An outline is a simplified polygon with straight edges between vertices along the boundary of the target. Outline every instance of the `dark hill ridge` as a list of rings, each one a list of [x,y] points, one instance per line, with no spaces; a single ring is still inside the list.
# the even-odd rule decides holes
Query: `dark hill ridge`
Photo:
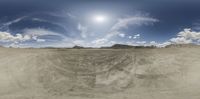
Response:
[[[194,47],[198,47],[199,45],[194,44],[190,43],[192,44],[174,44],[168,45],[164,48],[175,48],[188,47],[186,48]]]
[[[83,49],[84,47],[76,45],[72,48],[77,49]]]
[[[136,48],[134,46],[121,44],[115,44],[109,48],[119,49],[122,48],[122,49],[125,48]]]
[[[135,46],[122,44],[115,44],[110,47],[101,47],[101,48],[114,49],[123,49],[136,48],[156,48],[156,46]]]

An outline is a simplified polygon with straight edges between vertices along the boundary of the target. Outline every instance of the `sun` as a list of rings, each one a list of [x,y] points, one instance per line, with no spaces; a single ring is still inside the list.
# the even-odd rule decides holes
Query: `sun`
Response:
[[[93,17],[94,22],[98,23],[102,23],[106,22],[106,18],[107,20],[106,16],[102,15],[97,15]]]

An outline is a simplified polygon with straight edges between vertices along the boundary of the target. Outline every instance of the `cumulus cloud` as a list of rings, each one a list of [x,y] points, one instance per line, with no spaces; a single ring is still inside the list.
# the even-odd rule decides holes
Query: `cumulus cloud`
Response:
[[[143,45],[147,43],[146,41],[137,41],[136,44],[138,44]]]
[[[15,42],[24,41],[32,39],[31,38],[30,36],[26,35],[19,34],[13,35],[11,33],[5,32],[0,32],[0,41],[5,42]]]
[[[169,40],[173,43],[180,44],[185,44],[198,42],[200,39],[200,32],[193,31],[189,28],[187,28],[177,34],[177,37],[171,39]]]
[[[170,39],[171,42],[178,44],[185,44],[192,43],[192,40],[191,39],[187,39],[184,37],[178,37]]]
[[[168,45],[173,44],[171,42],[167,41],[162,43],[157,43],[157,45],[155,46],[160,47],[164,47]]]
[[[165,42],[161,43],[157,43],[153,41],[151,42],[150,43],[150,44],[154,43],[154,45],[156,45],[158,47],[164,47],[171,44],[191,44],[189,43],[199,44],[200,42],[200,32],[195,31],[191,30],[193,29],[187,28],[182,31],[178,33],[177,33],[176,37],[170,39]]]
[[[133,40],[134,39],[140,38],[140,34],[137,34],[133,36]]]
[[[121,42],[121,44],[125,44],[135,46],[148,46],[149,45],[147,41],[129,41],[125,42]]]
[[[96,45],[102,45],[106,43],[107,42],[109,41],[106,39],[98,39],[91,42]]]
[[[140,38],[140,34],[132,35],[134,36],[129,35],[125,36],[127,35],[125,33],[121,33],[119,34],[118,35],[118,36],[124,38],[125,37],[129,39],[136,39]]]
[[[186,39],[199,40],[200,38],[200,32],[193,31],[189,28],[185,29],[184,30],[184,31],[179,32],[178,35],[180,37],[185,37]]]
[[[5,42],[10,43],[10,46],[14,46],[21,45],[21,43],[32,40],[33,41],[35,41],[37,43],[46,42],[46,39],[41,38],[41,37],[50,35],[55,36],[57,36],[64,40],[68,38],[67,37],[61,34],[51,31],[39,28],[37,29],[26,29],[21,33],[20,33],[13,35],[12,33],[6,32],[1,32],[0,30],[0,42]],[[61,39],[60,41],[62,41]]]
[[[92,46],[95,47],[109,46],[112,46],[113,44],[120,43],[115,41],[110,40],[112,41],[105,39],[98,39],[93,41],[92,42]]]
[[[85,47],[86,43],[84,40],[81,40],[77,39],[79,40],[74,40],[71,42],[75,45],[83,46],[84,45]]]
[[[97,39],[90,42],[84,40],[78,39],[71,41],[73,45],[77,45],[87,47],[98,47],[96,48],[104,46],[110,46],[114,44],[116,44],[116,42],[114,41],[110,41],[106,39]]]
[[[156,45],[157,44],[156,41],[150,41],[150,45]]]

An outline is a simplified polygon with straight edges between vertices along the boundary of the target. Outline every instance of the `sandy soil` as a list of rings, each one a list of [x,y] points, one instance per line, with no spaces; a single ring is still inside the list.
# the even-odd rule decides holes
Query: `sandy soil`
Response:
[[[181,48],[171,48],[149,49],[24,49],[4,48],[0,48],[0,99],[200,99],[200,47],[189,48],[185,47]]]

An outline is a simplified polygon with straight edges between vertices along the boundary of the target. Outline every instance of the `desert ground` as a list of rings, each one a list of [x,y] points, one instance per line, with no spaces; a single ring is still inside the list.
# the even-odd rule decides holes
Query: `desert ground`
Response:
[[[0,99],[200,99],[200,47],[174,47],[170,48],[161,48],[147,49],[143,48],[137,49],[68,49],[35,49],[31,48],[27,49],[13,48],[0,48]]]

